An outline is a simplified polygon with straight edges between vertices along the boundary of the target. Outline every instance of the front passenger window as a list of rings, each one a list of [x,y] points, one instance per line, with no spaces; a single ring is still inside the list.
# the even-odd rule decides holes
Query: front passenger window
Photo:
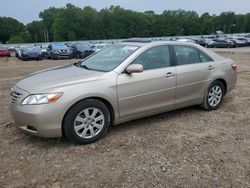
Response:
[[[154,69],[167,67],[171,66],[170,59],[170,53],[169,46],[165,45],[161,46],[153,47],[140,54],[132,63],[133,64],[139,64],[143,65],[144,70]]]

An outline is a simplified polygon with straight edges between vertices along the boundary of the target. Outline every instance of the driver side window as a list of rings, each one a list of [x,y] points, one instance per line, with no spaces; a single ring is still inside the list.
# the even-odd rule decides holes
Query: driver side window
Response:
[[[143,65],[144,70],[148,70],[153,69],[162,68],[171,66],[170,53],[169,46],[165,45],[160,46],[154,47],[153,47],[145,51],[136,58],[132,63],[133,64],[139,64]]]

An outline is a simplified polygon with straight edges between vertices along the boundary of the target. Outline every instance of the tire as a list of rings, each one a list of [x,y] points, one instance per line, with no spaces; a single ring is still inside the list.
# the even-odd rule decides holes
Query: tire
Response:
[[[57,58],[52,54],[51,58],[52,60],[56,60]]]
[[[98,100],[92,99],[87,99],[89,100],[84,100],[79,102],[72,107],[71,108],[66,115],[63,122],[63,131],[64,133],[69,139],[78,144],[88,144],[96,141],[102,138],[107,132],[110,126],[110,112],[107,106],[102,102]]]
[[[212,82],[208,88],[207,90],[201,106],[204,109],[210,111],[212,110],[216,110],[221,104],[223,100],[225,93],[225,87],[223,83],[219,81],[215,80],[217,81]]]

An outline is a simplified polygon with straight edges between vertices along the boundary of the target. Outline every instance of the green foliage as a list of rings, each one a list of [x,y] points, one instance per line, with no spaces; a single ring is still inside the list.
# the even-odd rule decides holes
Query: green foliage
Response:
[[[24,42],[38,42],[82,40],[105,39],[115,39],[135,37],[148,37],[186,35],[202,35],[211,34],[218,30],[224,31],[226,33],[231,33],[250,32],[250,14],[242,15],[238,15],[232,12],[224,12],[217,16],[205,13],[200,16],[194,11],[177,10],[171,11],[166,10],[161,14],[157,14],[151,10],[143,12],[138,12],[122,8],[119,6],[112,6],[98,11],[89,6],[83,8],[77,7],[71,4],[67,4],[65,8],[58,8],[52,7],[43,11],[39,15],[42,21],[33,21],[25,26],[14,19],[10,18],[0,17],[0,40],[4,43],[14,36],[18,36],[24,40]]]
[[[98,11],[88,6],[82,9],[68,3],[65,8],[50,8],[40,13],[40,17],[42,18],[44,23],[47,23],[49,31],[50,39],[57,41],[78,40],[107,39],[114,39],[136,37],[150,37],[165,36],[188,35],[194,35],[211,34],[218,30],[224,31],[227,33],[250,32],[250,15],[237,15],[232,12],[225,12],[218,16],[213,15],[209,15],[209,13],[205,13],[200,16],[194,11],[177,10],[175,11],[165,11],[161,14],[155,14],[153,10],[146,11],[143,13],[124,9],[119,6],[112,6]]]
[[[29,33],[31,37],[32,41],[36,42],[40,42],[44,41],[44,26],[42,21],[34,21],[26,25],[26,28]]]
[[[12,18],[6,17],[0,17],[0,42],[1,40],[4,44],[5,43],[13,36],[17,35],[21,32],[23,32],[25,28],[23,24]]]
[[[27,31],[26,32],[22,32],[18,35],[24,40],[25,43],[32,43],[33,41],[31,36],[29,32]]]
[[[10,38],[8,42],[10,44],[17,44],[24,43],[25,42],[23,38],[19,36],[14,36]]]

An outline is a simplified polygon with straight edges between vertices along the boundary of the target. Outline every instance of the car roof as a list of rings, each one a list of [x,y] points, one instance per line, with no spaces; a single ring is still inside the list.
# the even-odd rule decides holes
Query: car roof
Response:
[[[165,45],[163,44],[168,45],[191,45],[195,46],[197,45],[193,42],[189,42],[177,41],[156,41],[142,42],[136,41],[132,42],[122,41],[120,44],[135,46],[141,47],[146,46],[161,45]]]
[[[62,43],[52,43],[52,46],[56,46],[54,47],[58,46],[62,47],[60,46],[66,46],[66,44]]]

